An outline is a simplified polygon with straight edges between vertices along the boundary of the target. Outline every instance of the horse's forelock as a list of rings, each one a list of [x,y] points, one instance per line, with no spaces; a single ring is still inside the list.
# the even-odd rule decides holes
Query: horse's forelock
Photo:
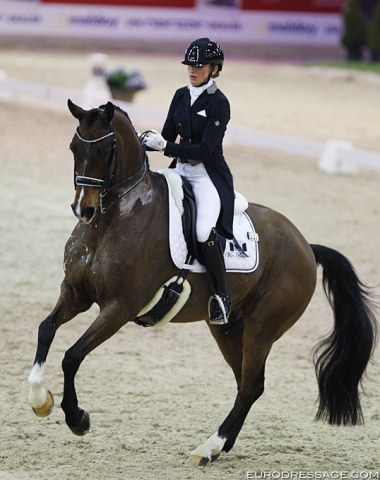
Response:
[[[104,120],[103,113],[101,107],[97,108],[95,108],[88,111],[86,111],[85,115],[81,118],[80,123],[82,123],[82,125],[86,125],[89,129],[93,126],[99,121],[103,124],[105,123]]]

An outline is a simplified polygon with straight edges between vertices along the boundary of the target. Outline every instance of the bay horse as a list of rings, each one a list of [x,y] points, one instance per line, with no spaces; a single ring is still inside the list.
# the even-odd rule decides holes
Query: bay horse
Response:
[[[89,353],[113,335],[124,325],[135,320],[138,313],[166,281],[179,271],[171,260],[168,243],[168,189],[164,176],[150,170],[145,152],[127,114],[110,102],[98,108],[85,110],[68,100],[69,111],[80,122],[70,145],[74,157],[75,198],[71,208],[79,221],[66,244],[64,258],[64,277],[56,306],[39,327],[37,350],[32,370],[28,379],[30,388],[29,400],[35,413],[40,416],[47,416],[53,408],[53,397],[44,384],[44,365],[57,329],[96,303],[100,307],[98,316],[76,343],[66,351],[63,359],[64,389],[61,406],[68,426],[76,436],[89,432],[90,422],[88,413],[79,407],[74,380],[81,363]],[[360,281],[348,259],[336,250],[320,245],[309,245],[297,228],[283,215],[264,206],[250,203],[247,212],[260,236],[260,264],[253,273],[228,273],[232,310],[228,333],[220,326],[208,325],[224,358],[233,371],[237,385],[237,395],[232,409],[213,435],[191,453],[191,458],[197,465],[204,466],[232,448],[252,405],[263,394],[265,363],[272,346],[301,316],[310,302],[316,286],[318,265],[322,266],[324,289],[334,313],[334,325],[332,331],[316,348],[314,359],[319,391],[319,405],[316,418],[337,425],[359,424],[363,421],[359,386],[376,344],[376,319],[368,288]],[[188,280],[192,289],[189,299],[172,321],[179,323],[192,322],[207,318],[208,286],[206,274],[190,273]]]

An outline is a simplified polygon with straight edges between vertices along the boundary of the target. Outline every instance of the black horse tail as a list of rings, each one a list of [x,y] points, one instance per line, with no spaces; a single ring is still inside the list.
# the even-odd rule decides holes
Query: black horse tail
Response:
[[[311,245],[317,263],[323,267],[323,287],[334,313],[334,327],[331,333],[317,345],[314,351],[314,363],[319,389],[319,407],[315,420],[324,420],[333,425],[354,425],[363,423],[363,417],[359,395],[359,388],[361,380],[375,348],[377,336],[377,324],[368,289],[358,278],[351,264],[347,258],[337,251],[320,245]]]

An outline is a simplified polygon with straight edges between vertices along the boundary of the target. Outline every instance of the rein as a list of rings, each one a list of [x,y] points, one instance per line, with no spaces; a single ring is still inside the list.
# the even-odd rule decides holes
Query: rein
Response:
[[[99,204],[101,213],[104,214],[115,202],[119,200],[128,193],[140,183],[144,177],[147,171],[147,156],[145,153],[143,165],[139,171],[123,180],[117,184],[110,187],[110,183],[112,179],[114,171],[116,165],[117,155],[115,133],[112,131],[101,137],[89,140],[82,137],[80,135],[77,128],[75,133],[82,142],[93,144],[112,136],[114,137],[113,144],[110,154],[109,166],[106,179],[102,179],[85,176],[76,175],[74,171],[75,180],[74,182],[76,186],[93,187],[101,188],[99,199]],[[126,185],[126,189],[121,192],[112,200],[107,202],[107,195],[112,194],[116,190]]]

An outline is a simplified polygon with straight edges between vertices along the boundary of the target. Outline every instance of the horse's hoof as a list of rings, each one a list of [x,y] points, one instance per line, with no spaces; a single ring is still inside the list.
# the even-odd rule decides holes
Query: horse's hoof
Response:
[[[211,455],[211,458],[197,454],[191,454],[190,459],[190,463],[195,466],[202,467],[206,467],[208,464],[213,462],[219,458],[220,454],[221,453],[217,453],[219,454]]]
[[[72,432],[76,435],[81,436],[85,435],[89,431],[90,427],[90,418],[89,414],[85,411],[84,410],[81,419],[77,425],[73,427],[69,427]]]
[[[192,454],[190,457],[190,463],[195,466],[200,467],[205,467],[213,460],[210,460],[210,458],[195,454]]]
[[[54,399],[52,393],[49,391],[47,391],[47,397],[44,405],[38,408],[32,407],[33,412],[38,416],[40,417],[44,417],[48,416],[52,412],[54,405]]]

